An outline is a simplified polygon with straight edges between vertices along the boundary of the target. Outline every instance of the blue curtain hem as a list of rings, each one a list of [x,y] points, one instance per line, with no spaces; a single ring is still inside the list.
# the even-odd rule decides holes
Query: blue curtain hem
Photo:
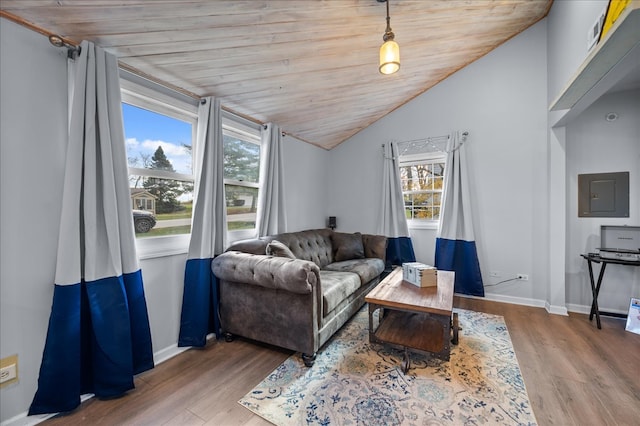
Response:
[[[484,297],[484,287],[477,255],[476,245],[474,241],[452,240],[441,238],[436,238],[435,263],[437,269],[455,271],[455,284],[454,289],[455,293]]]
[[[388,237],[387,241],[386,258],[386,267],[389,268],[395,265],[402,265],[402,263],[411,262],[415,262],[416,259],[412,242],[411,237]]]
[[[214,332],[217,338],[221,337],[220,322],[217,314],[218,306],[218,290],[217,281],[211,270],[211,258],[203,259],[189,259],[186,263],[180,329],[178,344],[179,348],[188,346],[205,347],[207,334]]]
[[[80,395],[92,393],[101,398],[110,398],[119,396],[134,388],[134,374],[153,368],[153,356],[150,331],[142,282],[141,271],[134,273],[71,285],[55,285],[52,308],[38,381],[38,387],[29,411],[29,415],[63,412],[75,409],[80,403]]]

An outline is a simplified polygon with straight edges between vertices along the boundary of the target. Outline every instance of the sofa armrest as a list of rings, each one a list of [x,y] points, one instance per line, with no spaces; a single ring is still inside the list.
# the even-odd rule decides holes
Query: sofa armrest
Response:
[[[217,278],[222,280],[249,284],[301,294],[310,294],[320,280],[318,266],[312,262],[303,260],[252,254],[234,251],[230,251],[217,256],[212,262],[212,271]]]

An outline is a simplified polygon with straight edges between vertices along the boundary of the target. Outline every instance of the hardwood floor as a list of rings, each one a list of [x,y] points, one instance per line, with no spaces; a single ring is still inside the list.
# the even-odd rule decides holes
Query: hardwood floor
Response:
[[[516,353],[534,411],[540,425],[638,425],[640,417],[640,336],[624,331],[624,320],[603,317],[601,331],[585,315],[573,314],[567,317],[548,314],[544,309],[456,297],[454,303],[456,307],[496,314],[504,316]],[[136,377],[136,388],[121,398],[109,400],[90,399],[73,412],[47,420],[43,425],[74,425],[78,424],[109,425],[269,425],[266,421],[239,405],[237,401],[292,353],[285,350],[238,339],[231,343],[211,341],[204,349],[191,349]]]

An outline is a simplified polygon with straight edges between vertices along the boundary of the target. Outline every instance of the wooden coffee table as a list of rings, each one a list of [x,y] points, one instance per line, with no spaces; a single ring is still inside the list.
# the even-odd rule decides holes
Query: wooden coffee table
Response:
[[[410,366],[409,349],[431,354],[443,360],[450,360],[450,343],[458,344],[458,314],[453,312],[453,294],[455,273],[450,271],[437,271],[437,287],[418,287],[402,280],[402,268],[396,268],[364,298],[369,305],[369,341],[373,343],[384,343],[404,350],[403,371],[407,372]],[[374,312],[380,309],[377,324],[374,328]]]

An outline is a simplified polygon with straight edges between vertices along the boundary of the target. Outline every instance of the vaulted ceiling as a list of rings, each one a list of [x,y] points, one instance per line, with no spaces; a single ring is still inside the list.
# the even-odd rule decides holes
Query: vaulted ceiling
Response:
[[[378,54],[386,24],[386,4],[375,0],[10,0],[1,0],[2,15],[44,33],[55,33],[75,44],[88,39],[118,56],[121,65],[189,94],[218,96],[226,109],[261,122],[276,122],[287,134],[326,149],[332,148],[427,90],[456,71],[476,60],[546,16],[553,0],[390,0],[391,25],[400,46],[401,68],[396,74],[384,76],[378,72]]]

